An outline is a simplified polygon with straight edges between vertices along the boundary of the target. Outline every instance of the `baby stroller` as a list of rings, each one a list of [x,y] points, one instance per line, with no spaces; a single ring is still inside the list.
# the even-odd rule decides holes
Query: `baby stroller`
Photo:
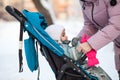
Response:
[[[94,66],[95,67],[86,67],[86,56],[84,55],[78,60],[76,61],[68,57],[64,54],[64,50],[50,37],[49,36],[44,30],[47,26],[47,23],[45,21],[44,16],[40,16],[40,13],[37,12],[37,13],[30,12],[26,10],[23,10],[23,13],[22,13],[18,10],[15,8],[10,6],[6,6],[6,9],[8,13],[14,17],[19,21],[21,25],[20,30],[20,36],[19,40],[22,41],[23,37],[23,31],[27,31],[28,32],[30,37],[38,42],[40,46],[40,50],[42,54],[46,59],[50,65],[55,75],[56,79],[57,80],[111,80],[111,79],[105,72],[102,68]],[[22,66],[22,50],[20,47],[19,52],[19,58],[20,66],[19,71],[21,72],[23,71]],[[37,70],[39,65],[37,65],[34,70]],[[36,19],[35,15],[39,16]],[[33,19],[34,21],[34,22],[32,21]],[[31,17],[32,16],[34,17]]]

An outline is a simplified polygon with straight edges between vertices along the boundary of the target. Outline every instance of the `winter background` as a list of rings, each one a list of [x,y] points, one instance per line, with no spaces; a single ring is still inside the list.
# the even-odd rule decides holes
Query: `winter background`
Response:
[[[23,69],[24,69],[22,73],[19,73],[19,66],[18,53],[19,41],[19,37],[20,23],[18,21],[8,22],[1,20],[0,21],[0,80],[37,80],[37,71],[31,72],[28,67],[26,61],[25,55],[23,49]],[[118,80],[118,75],[115,69],[114,58],[113,44],[112,42],[110,43],[101,49],[97,52],[97,58],[98,58],[100,63],[99,66],[101,66],[112,79],[113,80]],[[59,24],[65,26],[67,35],[68,35],[69,39],[70,40],[78,34],[81,29],[83,25],[83,19],[76,20],[78,17],[74,15],[75,17],[70,19],[66,21],[62,21],[54,20],[54,22],[54,23]],[[55,80],[55,77],[53,72],[48,63],[45,59],[41,54],[39,51],[39,57],[40,73],[40,77],[39,75],[40,80]],[[54,19],[54,15],[52,11],[52,10],[49,11],[51,12],[53,19]],[[73,6],[72,5],[73,10],[77,8],[73,8]],[[24,36],[24,40],[26,37],[27,36]]]

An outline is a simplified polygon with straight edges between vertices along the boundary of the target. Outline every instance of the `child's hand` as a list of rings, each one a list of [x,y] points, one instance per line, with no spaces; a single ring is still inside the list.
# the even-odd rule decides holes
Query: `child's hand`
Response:
[[[79,38],[75,37],[71,40],[73,41],[71,42],[73,47],[77,45],[79,40]]]
[[[89,44],[88,42],[83,42],[85,43],[81,43],[77,49],[79,53],[80,52],[86,53],[89,52],[91,49],[92,51],[92,48]]]

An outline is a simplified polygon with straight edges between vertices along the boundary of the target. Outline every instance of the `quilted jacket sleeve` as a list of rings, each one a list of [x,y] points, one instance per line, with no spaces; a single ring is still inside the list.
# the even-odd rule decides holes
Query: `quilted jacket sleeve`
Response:
[[[88,19],[86,15],[85,16],[83,12],[84,24],[83,29],[79,32],[78,37],[80,37],[84,35],[85,33],[87,36],[91,36],[97,32],[98,30],[99,29],[95,28],[94,24]]]
[[[106,11],[108,11],[109,19],[108,25],[106,25],[103,29],[99,31],[93,36],[88,40],[89,44],[96,50],[100,49],[101,48],[111,42],[115,39],[120,35],[120,1],[118,0],[117,0],[117,4],[115,6],[111,6],[109,3],[107,6],[108,10]]]

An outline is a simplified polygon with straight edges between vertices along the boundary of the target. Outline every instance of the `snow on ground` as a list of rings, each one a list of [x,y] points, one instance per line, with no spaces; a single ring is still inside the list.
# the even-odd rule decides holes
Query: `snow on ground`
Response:
[[[23,50],[24,66],[23,64],[24,71],[21,73],[18,72],[19,67],[18,58],[19,35],[19,22],[10,22],[0,21],[0,80],[37,80],[37,71],[31,72],[29,70],[27,66],[24,54],[24,52]],[[115,70],[114,60],[114,56],[112,43],[109,44],[100,50],[98,52],[97,56],[100,62],[100,64],[99,64],[108,74],[112,79],[113,80],[118,80],[117,73]],[[39,54],[40,73],[40,80],[55,80],[54,74],[53,73],[50,67],[44,57],[43,57]],[[79,31],[81,29],[82,23],[76,22],[74,20],[74,23],[69,21],[65,23],[61,22],[57,22],[64,25],[66,29],[67,33],[69,37],[69,39],[72,39]]]

